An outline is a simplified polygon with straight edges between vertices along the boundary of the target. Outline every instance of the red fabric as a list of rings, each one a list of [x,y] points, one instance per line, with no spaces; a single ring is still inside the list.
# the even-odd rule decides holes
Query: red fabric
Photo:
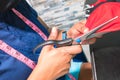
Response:
[[[99,30],[98,29],[97,33],[100,32],[109,32],[116,31],[120,30],[120,3],[114,2],[108,2],[103,4],[97,8],[95,8],[97,9],[93,11],[89,17],[86,23],[86,28],[87,26],[90,30],[101,24],[110,19],[116,16],[119,16],[119,18],[118,18],[105,26]]]

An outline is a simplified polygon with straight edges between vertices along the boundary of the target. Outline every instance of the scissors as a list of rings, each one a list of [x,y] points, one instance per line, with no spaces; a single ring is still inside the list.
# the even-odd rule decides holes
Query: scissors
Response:
[[[36,49],[35,47],[33,51],[34,52],[34,54],[37,49],[46,45],[55,45],[55,47],[65,46],[69,46],[72,45],[73,41],[74,41],[80,44],[80,42],[81,42],[88,39],[95,37],[97,36],[93,35],[95,32],[101,28],[114,20],[118,18],[118,16],[116,16],[114,17],[99,25],[93,29],[86,33],[74,39],[72,38],[66,38],[62,40],[48,40],[42,43],[37,46],[36,45]]]

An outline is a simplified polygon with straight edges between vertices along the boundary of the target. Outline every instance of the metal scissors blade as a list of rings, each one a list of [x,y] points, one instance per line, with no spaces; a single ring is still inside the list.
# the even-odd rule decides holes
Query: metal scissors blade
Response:
[[[78,40],[79,42],[78,43],[85,40],[89,38],[89,36],[90,36],[96,32],[98,30],[107,24],[118,18],[118,16],[117,16],[113,18],[112,18],[109,20],[101,24],[92,30],[87,33],[83,34],[83,35],[76,38],[75,39],[69,38],[62,40],[48,40],[40,44],[34,48],[33,52],[34,54],[37,49],[46,45],[56,45],[57,47],[62,46],[67,46],[72,45],[72,42]],[[95,37],[94,35],[93,37]]]
[[[92,38],[97,36],[91,36],[92,34],[94,34],[95,32],[104,26],[111,22],[119,17],[118,16],[116,16],[112,18],[107,21],[99,25],[98,26],[90,31],[76,38],[74,40],[79,40],[80,42],[89,39],[89,38]],[[90,37],[91,36],[91,37]]]

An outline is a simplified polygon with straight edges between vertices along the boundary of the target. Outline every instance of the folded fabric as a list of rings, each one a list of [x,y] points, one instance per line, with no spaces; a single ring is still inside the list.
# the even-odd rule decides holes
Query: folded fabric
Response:
[[[86,23],[86,27],[88,27],[90,31],[91,30],[95,28],[95,27],[103,23],[112,18],[116,16],[118,16],[118,18],[106,25],[97,31],[96,33],[111,32],[120,30],[120,3],[118,2],[109,2],[105,3],[96,8],[91,14],[88,18]]]

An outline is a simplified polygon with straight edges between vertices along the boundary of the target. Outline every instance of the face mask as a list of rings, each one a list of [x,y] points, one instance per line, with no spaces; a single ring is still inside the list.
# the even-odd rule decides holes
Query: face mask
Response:
[[[0,0],[0,12],[5,12],[16,6],[21,0]]]

